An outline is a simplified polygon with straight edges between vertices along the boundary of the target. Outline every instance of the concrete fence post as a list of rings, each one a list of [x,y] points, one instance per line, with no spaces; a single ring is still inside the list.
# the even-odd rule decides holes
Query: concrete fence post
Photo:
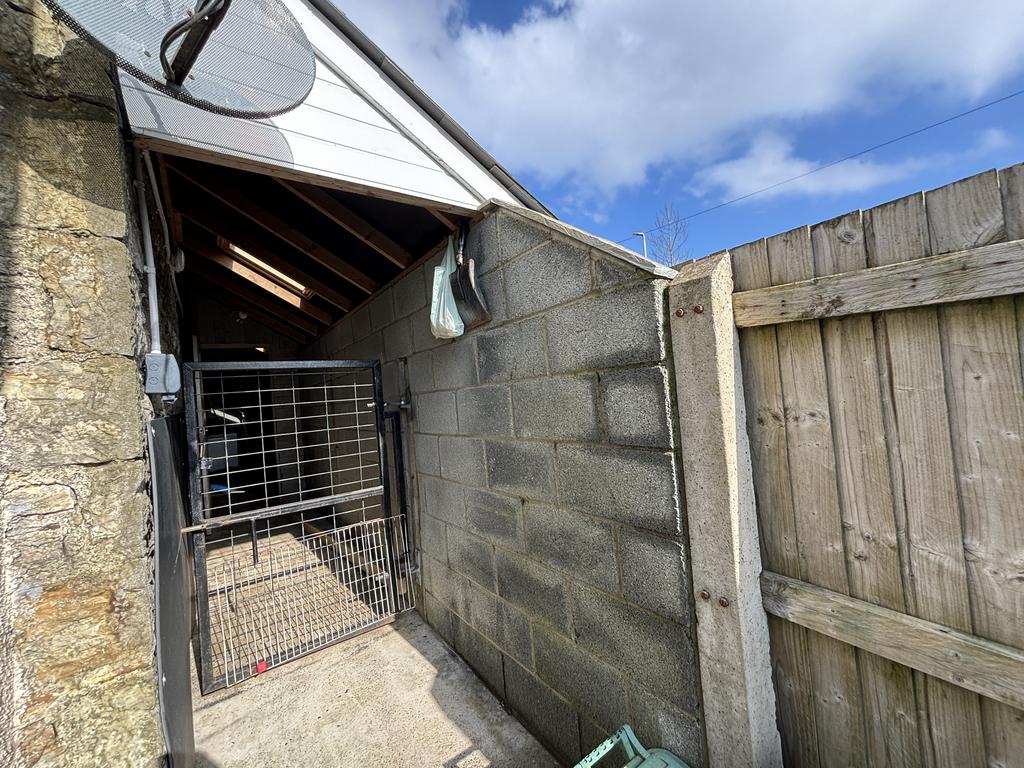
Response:
[[[725,768],[782,766],[782,758],[771,675],[767,618],[762,605],[759,579],[761,567],[750,455],[746,430],[739,351],[732,307],[733,275],[728,252],[686,264],[668,288],[669,310],[691,558],[703,700],[710,766]]]

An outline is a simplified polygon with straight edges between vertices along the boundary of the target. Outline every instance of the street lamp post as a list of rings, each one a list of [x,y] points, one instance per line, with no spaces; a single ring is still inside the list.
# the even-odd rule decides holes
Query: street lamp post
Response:
[[[648,258],[646,236],[645,232],[634,232],[633,235],[641,238],[642,242],[643,254],[644,258]]]

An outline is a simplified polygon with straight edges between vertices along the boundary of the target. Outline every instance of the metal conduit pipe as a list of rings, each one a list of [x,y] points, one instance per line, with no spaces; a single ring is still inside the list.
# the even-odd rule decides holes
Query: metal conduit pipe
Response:
[[[167,398],[175,395],[180,389],[181,380],[179,367],[174,356],[161,353],[160,321],[157,277],[148,206],[146,196],[146,188],[142,153],[135,149],[134,154],[134,179],[144,255],[145,269],[147,277],[147,298],[149,306],[150,348],[145,357],[145,370],[144,389],[147,394],[161,395]]]
[[[176,249],[172,249],[172,241],[166,213],[164,209],[154,168],[149,151],[143,151],[142,154],[148,176],[150,187],[153,191],[153,196],[162,228],[164,249],[167,260],[174,273],[179,273],[184,270],[185,262],[184,254],[180,247]],[[179,308],[183,308],[183,304],[176,280],[172,278],[171,285],[174,291],[177,304]]]
[[[136,192],[145,262],[145,271],[147,275],[147,295],[149,307],[150,333],[150,353],[161,353],[160,324],[159,309],[157,297],[157,280],[148,206],[146,197],[142,153],[135,149],[134,154],[134,184]]]

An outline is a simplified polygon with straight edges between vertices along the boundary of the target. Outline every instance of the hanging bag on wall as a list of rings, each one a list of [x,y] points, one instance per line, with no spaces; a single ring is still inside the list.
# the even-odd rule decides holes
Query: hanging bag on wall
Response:
[[[456,271],[456,261],[454,251],[453,238],[449,236],[445,255],[440,265],[434,268],[434,274],[430,320],[432,334],[437,338],[454,338],[464,334],[464,324],[457,308],[451,285],[451,275]]]

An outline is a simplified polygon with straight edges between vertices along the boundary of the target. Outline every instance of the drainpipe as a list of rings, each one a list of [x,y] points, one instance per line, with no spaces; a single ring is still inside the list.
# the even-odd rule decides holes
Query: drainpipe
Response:
[[[142,155],[139,151],[134,150],[134,183],[136,192],[147,278],[147,295],[149,307],[150,348],[145,357],[145,393],[174,397],[180,389],[180,372],[175,356],[161,353],[160,322],[156,271],[144,177]]]

